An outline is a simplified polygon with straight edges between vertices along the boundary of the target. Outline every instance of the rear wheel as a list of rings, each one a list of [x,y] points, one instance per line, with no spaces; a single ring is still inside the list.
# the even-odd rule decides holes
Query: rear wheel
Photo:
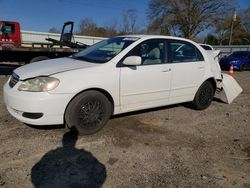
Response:
[[[239,71],[244,71],[245,69],[245,65],[243,64],[241,64],[239,68]]]
[[[203,110],[207,108],[211,103],[213,99],[215,91],[214,90],[213,86],[210,81],[205,81],[200,87],[195,96],[194,101],[193,99],[193,104],[195,108],[195,109],[199,110]]]
[[[73,127],[81,134],[85,135],[92,134],[98,131],[102,128],[103,128],[109,119],[111,115],[111,104],[107,97],[101,93],[96,91],[87,91],[81,94],[80,94],[73,99],[68,106],[65,113],[65,121],[68,128],[73,128]]]

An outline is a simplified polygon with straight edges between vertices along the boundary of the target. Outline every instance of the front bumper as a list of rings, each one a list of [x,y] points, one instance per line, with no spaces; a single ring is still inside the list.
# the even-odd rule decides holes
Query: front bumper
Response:
[[[37,125],[47,125],[64,124],[64,113],[67,106],[70,101],[73,97],[73,94],[52,94],[48,92],[31,92],[19,91],[17,90],[18,84],[13,88],[10,87],[8,81],[4,86],[3,91],[4,101],[10,114],[20,121],[28,124]],[[38,114],[42,116],[36,116]],[[36,119],[35,117],[31,115],[35,115]]]

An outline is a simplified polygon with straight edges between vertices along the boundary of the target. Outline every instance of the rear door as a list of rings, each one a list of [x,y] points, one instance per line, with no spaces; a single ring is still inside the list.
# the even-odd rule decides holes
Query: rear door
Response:
[[[168,53],[169,61],[171,64],[172,76],[171,91],[169,99],[171,103],[185,102],[188,101],[193,100],[195,94],[197,90],[201,83],[205,73],[205,65],[204,58],[199,50],[191,43],[185,41],[179,40],[172,40],[168,39]]]

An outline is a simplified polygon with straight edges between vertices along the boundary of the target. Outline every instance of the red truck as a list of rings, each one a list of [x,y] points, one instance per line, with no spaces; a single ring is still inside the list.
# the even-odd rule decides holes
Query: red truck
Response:
[[[0,26],[1,30],[0,31],[0,46],[6,46],[17,47],[21,47],[21,41],[20,24],[17,22],[6,22],[0,21]]]
[[[20,26],[19,22],[7,21],[0,21],[0,62],[9,62],[28,63],[37,61],[42,60],[69,56],[87,47],[87,45],[78,42],[74,42],[73,33],[73,29],[74,23],[70,21],[65,23],[62,30],[60,40],[56,40],[51,38],[45,39],[49,42],[45,43],[36,43],[28,44],[22,43],[21,37]]]

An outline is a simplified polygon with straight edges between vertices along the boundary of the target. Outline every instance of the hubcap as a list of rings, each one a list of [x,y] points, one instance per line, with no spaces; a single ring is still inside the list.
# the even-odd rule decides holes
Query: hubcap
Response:
[[[86,129],[94,129],[98,127],[102,122],[104,117],[104,110],[100,101],[94,100],[88,102],[84,104],[83,104],[79,112],[80,126]]]
[[[200,105],[204,106],[208,104],[211,100],[212,91],[207,87],[204,87],[201,91],[199,95],[199,101]]]

